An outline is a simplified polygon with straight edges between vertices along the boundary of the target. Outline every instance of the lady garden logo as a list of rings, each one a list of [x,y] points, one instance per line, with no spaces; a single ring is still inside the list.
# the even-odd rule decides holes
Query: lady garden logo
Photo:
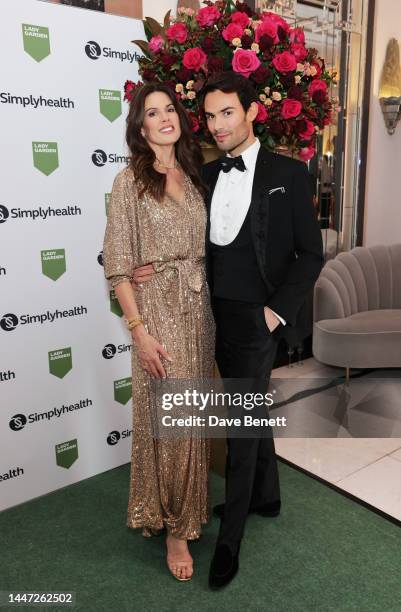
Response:
[[[55,445],[56,463],[59,466],[67,469],[71,467],[75,462],[78,458],[78,444],[77,439],[73,439]]]
[[[99,89],[99,101],[100,113],[111,122],[117,119],[122,113],[121,92],[117,90]]]
[[[50,54],[50,44],[49,29],[46,27],[29,24],[22,24],[23,45],[25,52],[38,62],[40,62]]]
[[[55,249],[51,250],[45,250],[41,251],[42,273],[46,276],[54,281],[58,280],[66,271],[66,266],[65,249]]]
[[[72,351],[70,346],[66,348],[58,349],[48,352],[49,368],[49,373],[61,379],[72,369]]]
[[[35,141],[32,142],[33,160],[34,167],[36,168],[47,176],[59,167],[58,146],[56,142],[41,142]]]

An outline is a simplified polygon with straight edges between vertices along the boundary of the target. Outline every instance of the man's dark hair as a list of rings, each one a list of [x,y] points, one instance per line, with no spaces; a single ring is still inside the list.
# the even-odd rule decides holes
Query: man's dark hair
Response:
[[[204,105],[205,98],[207,94],[218,90],[224,93],[236,93],[245,112],[248,110],[252,102],[257,102],[258,99],[256,91],[249,80],[240,74],[232,71],[225,72],[214,74],[207,80],[205,85],[202,90],[202,105]]]

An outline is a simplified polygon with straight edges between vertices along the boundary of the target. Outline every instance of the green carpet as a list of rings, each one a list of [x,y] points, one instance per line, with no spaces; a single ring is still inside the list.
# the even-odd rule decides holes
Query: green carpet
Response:
[[[169,574],[165,564],[165,538],[144,539],[138,530],[132,531],[125,527],[129,471],[126,465],[11,509],[0,513],[0,591],[76,591],[77,603],[73,610],[118,612],[142,610],[152,612],[238,610],[285,612],[362,611],[399,611],[401,598],[400,529],[395,525],[292,468],[279,463],[283,508],[279,518],[267,519],[255,515],[249,518],[241,551],[239,575],[227,588],[217,593],[209,591],[207,585],[208,570],[218,526],[217,518],[207,527],[200,541],[191,545],[196,575],[190,583],[179,583]],[[211,492],[214,503],[223,500],[224,480],[212,473]],[[41,607],[37,610],[66,610],[67,606]]]

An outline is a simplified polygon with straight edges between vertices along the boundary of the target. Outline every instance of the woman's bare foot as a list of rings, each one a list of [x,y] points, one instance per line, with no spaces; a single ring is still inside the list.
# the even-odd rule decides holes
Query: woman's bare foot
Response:
[[[167,548],[168,552],[167,557],[167,564],[172,574],[179,580],[188,580],[192,577],[193,571],[193,560],[189,552],[186,540],[179,539],[168,533],[166,540]]]

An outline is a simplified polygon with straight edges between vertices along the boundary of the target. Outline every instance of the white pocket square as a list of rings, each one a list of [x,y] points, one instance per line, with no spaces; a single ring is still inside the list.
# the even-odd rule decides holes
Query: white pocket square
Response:
[[[282,191],[280,192],[285,193],[285,189],[282,185],[281,187],[277,187],[269,190],[268,193],[270,196],[273,192],[278,191]]]

